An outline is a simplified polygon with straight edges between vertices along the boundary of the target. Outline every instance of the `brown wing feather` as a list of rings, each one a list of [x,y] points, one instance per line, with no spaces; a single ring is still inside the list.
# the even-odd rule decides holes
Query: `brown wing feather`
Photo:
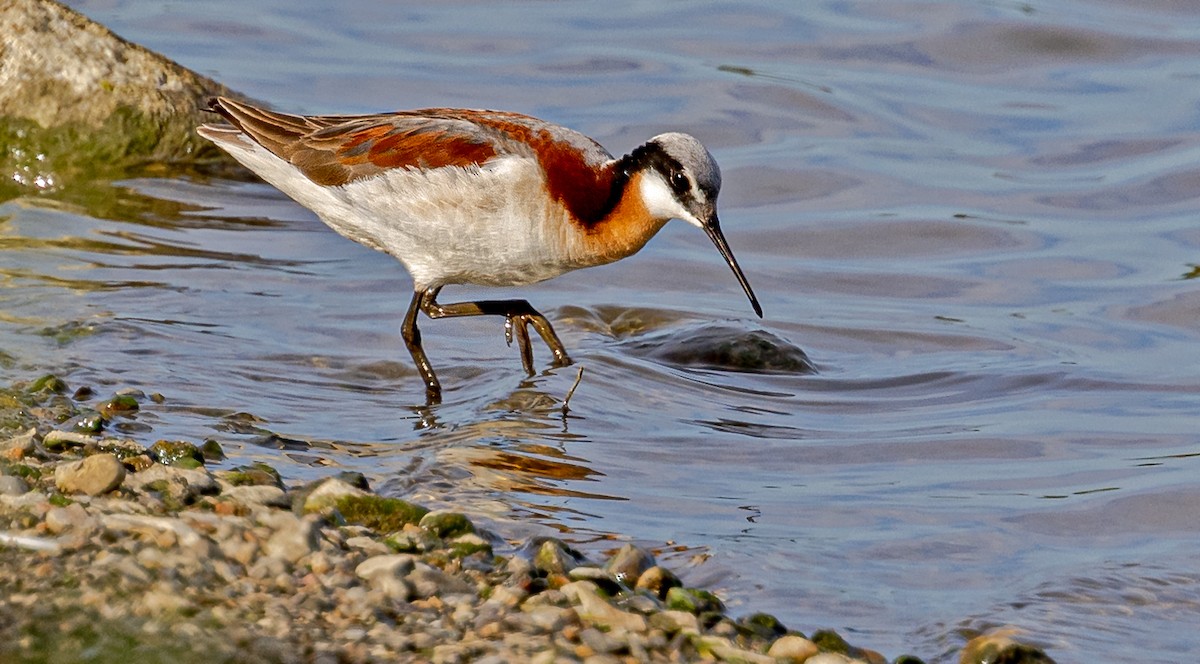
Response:
[[[614,169],[611,157],[599,144],[583,135],[519,113],[440,108],[361,116],[303,116],[269,111],[225,98],[213,99],[210,107],[259,144],[296,166],[307,177],[318,184],[338,186],[394,168],[476,167],[500,155],[517,154],[537,159],[545,174],[548,195],[562,203],[575,219],[590,228],[612,211],[622,193],[625,177]]]
[[[259,144],[294,165],[311,180],[321,185],[340,185],[393,168],[437,168],[449,166],[465,167],[479,165],[504,152],[493,138],[476,125],[464,119],[438,115],[436,111],[405,112],[364,116],[301,116],[270,111],[220,97],[212,102],[212,108]]]

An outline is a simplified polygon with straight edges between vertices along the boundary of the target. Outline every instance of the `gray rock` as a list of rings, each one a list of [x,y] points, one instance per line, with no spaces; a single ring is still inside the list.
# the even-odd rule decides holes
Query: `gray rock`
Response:
[[[605,565],[604,570],[618,582],[631,586],[635,585],[643,573],[655,565],[654,556],[649,552],[635,545],[627,543],[613,555]]]
[[[660,566],[656,565],[647,569],[637,578],[636,589],[649,592],[664,600],[670,588],[682,586],[681,582],[674,573]]]
[[[576,605],[576,612],[583,621],[607,629],[625,629],[636,632],[644,632],[647,628],[646,620],[640,615],[618,609],[600,596],[596,585],[589,581],[578,581],[564,585],[561,590]]]
[[[99,520],[91,516],[83,506],[77,503],[73,503],[64,507],[51,507],[45,515],[44,520],[47,529],[54,534],[60,534],[66,531],[76,531],[89,535],[99,527]]]
[[[193,162],[199,158],[213,159],[217,150],[195,134],[194,127],[205,118],[202,101],[215,94],[230,94],[225,87],[198,75],[157,54],[117,37],[109,30],[61,4],[47,0],[5,0],[0,8],[0,124],[17,143],[0,152],[0,170],[7,174],[0,192],[23,185],[31,190],[57,187],[77,174],[113,174],[123,167],[152,162]]]
[[[288,508],[290,504],[285,491],[279,487],[268,485],[248,485],[244,486],[224,486],[220,496],[242,505],[248,507],[261,506]]]
[[[297,517],[289,512],[277,512],[270,515],[270,526],[275,530],[262,546],[263,552],[267,556],[294,563],[317,550],[319,545],[319,529],[317,528],[320,518],[315,516]]]
[[[0,442],[0,456],[12,459],[19,459],[32,453],[35,448],[36,428],[31,428],[22,433]]]
[[[474,526],[466,516],[458,512],[447,510],[434,510],[427,513],[420,519],[419,526],[442,538],[449,538],[464,534],[476,532]]]
[[[548,605],[539,605],[531,607],[525,611],[526,619],[529,624],[541,632],[553,634],[558,632],[572,620],[573,614],[569,609]]]
[[[355,573],[358,577],[368,581],[377,576],[386,575],[397,577],[402,577],[407,575],[415,569],[416,556],[407,554],[374,555],[360,563],[355,569]]]
[[[339,499],[348,496],[366,496],[371,494],[337,478],[328,478],[310,489],[307,488],[298,495],[300,500],[299,511],[305,513],[323,512],[334,507]]]
[[[474,589],[464,581],[456,577],[448,575],[436,568],[426,564],[418,562],[406,578],[411,585],[416,596],[423,599],[434,596],[459,593],[471,593]]]
[[[145,470],[130,475],[126,482],[128,488],[143,491],[156,491],[162,494],[164,498],[177,501],[182,504],[190,503],[200,495],[210,495],[218,493],[220,488],[216,480],[210,472],[204,469],[189,469],[155,464]]]
[[[64,493],[83,493],[94,496],[102,494],[117,488],[125,478],[126,473],[123,465],[111,454],[96,454],[80,461],[65,463],[55,469],[55,482],[58,489]]]
[[[785,635],[773,642],[767,654],[771,657],[789,662],[804,662],[808,660],[819,652],[819,647],[809,639],[796,635]]]
[[[533,541],[535,547],[532,558],[534,568],[543,574],[565,574],[571,571],[583,562],[582,556],[562,541],[552,538],[542,538]]]
[[[0,477],[0,495],[5,495],[16,496],[21,495],[29,491],[30,487],[24,480],[18,477],[5,475]]]
[[[80,447],[95,442],[96,438],[82,433],[68,431],[54,430],[47,433],[43,438],[43,445],[50,450],[65,449],[69,447]]]

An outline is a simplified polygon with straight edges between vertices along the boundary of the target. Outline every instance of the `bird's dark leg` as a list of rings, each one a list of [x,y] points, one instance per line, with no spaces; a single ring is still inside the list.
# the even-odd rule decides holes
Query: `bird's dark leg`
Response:
[[[404,318],[401,328],[401,335],[410,353],[426,387],[426,395],[428,404],[437,404],[441,402],[441,386],[422,347],[421,335],[416,323],[418,311],[423,309],[422,302],[428,296],[431,300],[436,294],[436,289],[416,291]]]
[[[451,317],[486,315],[504,316],[506,320],[505,326],[506,340],[511,344],[515,334],[521,355],[523,367],[529,375],[534,375],[531,342],[527,327],[532,325],[547,345],[554,356],[554,366],[566,366],[572,363],[564,347],[547,319],[524,300],[490,300],[444,304],[435,302],[441,287],[424,291],[420,296],[419,307],[432,319]]]

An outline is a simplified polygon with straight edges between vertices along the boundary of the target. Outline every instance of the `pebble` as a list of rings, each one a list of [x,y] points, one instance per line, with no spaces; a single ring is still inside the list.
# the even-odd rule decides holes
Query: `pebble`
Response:
[[[98,520],[89,515],[85,508],[76,502],[64,507],[51,507],[43,518],[47,528],[52,534],[60,534],[67,530],[82,531],[88,535],[99,527]]]
[[[771,657],[789,662],[804,662],[819,652],[818,646],[807,638],[795,635],[786,635],[777,639],[771,646],[767,653]]]
[[[322,481],[309,491],[301,504],[301,510],[305,513],[321,512],[331,508],[340,499],[347,496],[366,496],[371,494],[337,478],[329,478]]]
[[[204,467],[189,469],[161,465],[127,441],[106,448],[89,436],[86,450],[102,453],[71,460],[79,452],[64,444],[61,455],[38,447],[22,458],[23,476],[0,478],[0,556],[17,556],[20,565],[0,565],[0,610],[12,633],[37,634],[36,622],[52,620],[62,634],[103,634],[147,649],[215,660],[344,662],[395,661],[541,662],[718,661],[757,664],[776,661],[838,664],[885,661],[875,653],[848,645],[835,632],[817,631],[811,640],[789,633],[770,616],[754,613],[734,623],[712,592],[686,587],[647,550],[627,543],[606,559],[594,561],[560,540],[538,537],[511,556],[501,538],[476,530],[467,516],[454,511],[433,511],[369,492],[361,478],[331,478],[291,490],[273,473],[260,469],[263,481],[247,481],[247,471],[222,471],[220,481]],[[131,458],[143,459],[120,482],[94,496],[83,488],[65,501],[57,494],[85,464],[128,465]],[[1043,664],[1052,660],[1001,632],[972,644],[976,652],[1032,652],[1019,662]],[[375,519],[363,514],[373,505],[401,509],[400,519]],[[819,651],[819,645],[860,658]],[[336,517],[354,515],[350,526]],[[337,500],[353,496],[350,508]],[[16,495],[3,495],[6,483]],[[3,448],[24,450],[23,443]]]
[[[655,565],[654,556],[649,552],[632,544],[625,544],[609,559],[603,568],[615,581],[631,587],[635,585],[643,573]]]
[[[261,547],[265,555],[291,563],[295,563],[303,557],[317,550],[318,546],[318,536],[317,525],[319,517],[311,515],[300,518],[289,512],[278,511],[270,514],[269,525],[274,531]]]
[[[826,652],[820,653],[803,660],[804,664],[863,664],[843,654],[839,653]]]
[[[28,483],[18,477],[5,475],[0,475],[0,495],[16,496],[24,494],[30,490]]]
[[[286,492],[279,487],[268,485],[246,485],[242,486],[235,486],[223,487],[220,496],[247,507],[262,506],[285,508],[290,507]]]
[[[126,477],[125,468],[114,455],[105,453],[87,457],[79,461],[64,463],[55,469],[54,477],[57,488],[64,493],[82,493],[94,496],[106,493],[118,487]]]
[[[368,558],[360,563],[355,569],[355,575],[365,580],[370,580],[375,577],[384,574],[399,578],[407,575],[415,569],[416,557],[410,554],[393,554],[391,555],[379,555]]]
[[[661,599],[665,599],[668,592],[671,588],[680,587],[682,584],[676,575],[663,567],[655,565],[645,570],[637,579],[635,586],[637,590],[647,591]]]
[[[37,432],[36,428],[31,428],[22,433],[0,442],[0,457],[15,461],[22,459],[33,452],[35,448],[35,440]]]
[[[599,595],[597,586],[589,581],[576,581],[562,587],[562,593],[578,605],[575,612],[584,620],[609,629],[618,628],[636,632],[644,632],[647,628],[646,620],[640,615],[619,610]]]

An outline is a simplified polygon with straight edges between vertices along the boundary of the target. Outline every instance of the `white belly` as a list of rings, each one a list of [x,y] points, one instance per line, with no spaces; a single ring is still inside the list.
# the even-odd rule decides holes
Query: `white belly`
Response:
[[[498,159],[481,168],[446,167],[430,171],[399,169],[337,187],[317,185],[297,169],[257,144],[223,145],[235,158],[289,196],[315,212],[327,225],[346,237],[397,257],[407,268],[417,289],[460,283],[501,286],[527,284],[551,278],[584,265],[570,259],[568,248],[574,230],[563,207],[546,196],[542,171],[533,160],[514,156]]]

